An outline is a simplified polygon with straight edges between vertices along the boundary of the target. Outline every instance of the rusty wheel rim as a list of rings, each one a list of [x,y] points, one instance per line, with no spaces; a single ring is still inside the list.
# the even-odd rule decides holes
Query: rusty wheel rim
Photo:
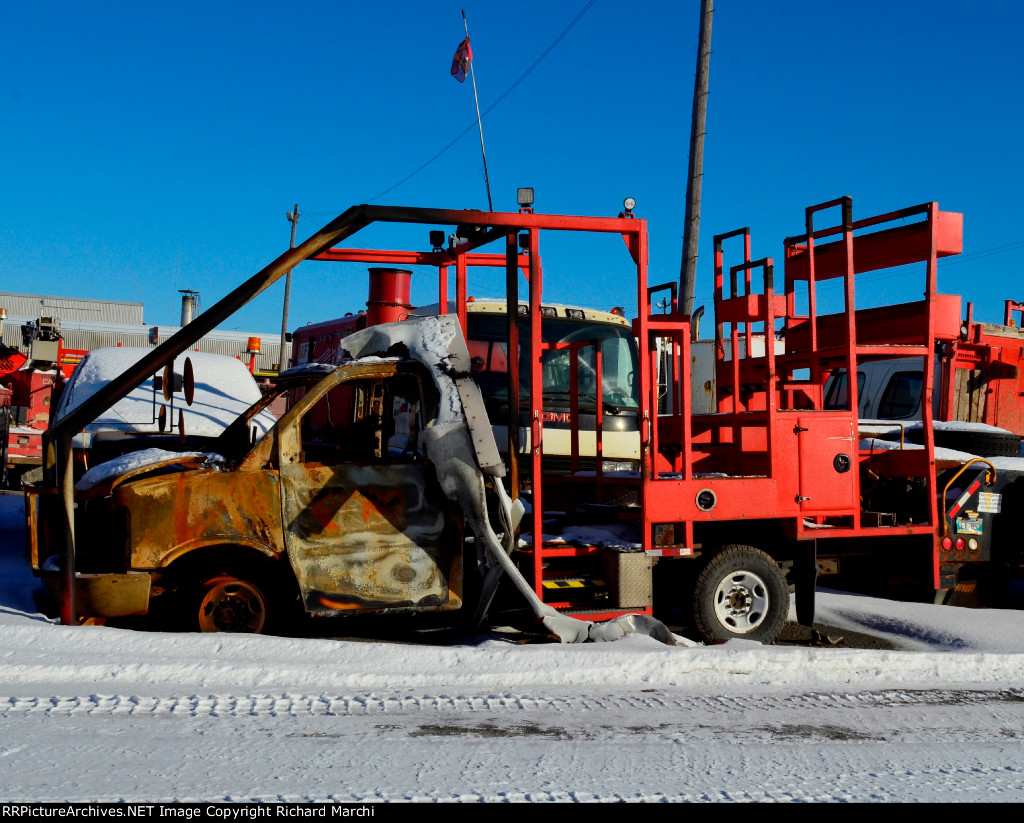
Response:
[[[199,626],[201,632],[227,632],[260,633],[266,624],[266,600],[258,588],[248,582],[231,577],[220,577],[206,582],[207,590],[199,608]]]

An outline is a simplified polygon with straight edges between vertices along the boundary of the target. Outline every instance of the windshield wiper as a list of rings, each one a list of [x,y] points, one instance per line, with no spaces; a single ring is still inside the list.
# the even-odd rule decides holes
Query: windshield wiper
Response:
[[[613,414],[619,414],[625,409],[602,398],[602,408],[607,411]],[[570,398],[571,394],[566,391],[560,391],[552,392],[544,392],[543,396],[545,399],[550,398],[561,397]],[[584,400],[588,400],[592,403],[596,402],[596,397],[592,394],[581,394],[577,396]]]

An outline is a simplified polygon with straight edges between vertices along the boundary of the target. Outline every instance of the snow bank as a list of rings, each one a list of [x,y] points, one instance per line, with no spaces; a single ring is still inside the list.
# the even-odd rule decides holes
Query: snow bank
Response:
[[[750,693],[837,687],[849,690],[908,688],[1018,687],[1024,675],[1024,614],[894,603],[849,595],[819,594],[820,617],[831,625],[889,636],[909,651],[885,651],[764,646],[748,641],[731,641],[717,646],[669,646],[635,633],[607,643],[521,645],[498,634],[467,640],[468,644],[443,647],[249,636],[141,633],[98,627],[61,627],[8,608],[0,609],[0,674],[9,694],[76,694],[314,694],[363,693],[446,694],[455,680],[462,689],[499,695],[529,688],[599,688],[603,690],[678,687],[694,694]]]

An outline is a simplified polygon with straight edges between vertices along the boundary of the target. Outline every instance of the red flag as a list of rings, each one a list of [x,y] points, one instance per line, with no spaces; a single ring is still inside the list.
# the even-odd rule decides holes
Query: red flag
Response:
[[[469,63],[473,59],[468,35],[459,45],[453,58],[451,69],[451,75],[461,83],[466,79]]]

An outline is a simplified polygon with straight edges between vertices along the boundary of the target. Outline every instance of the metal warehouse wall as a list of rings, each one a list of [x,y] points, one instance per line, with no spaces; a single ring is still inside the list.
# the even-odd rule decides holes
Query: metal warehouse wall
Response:
[[[5,308],[9,316],[23,316],[35,319],[41,316],[57,317],[63,320],[75,320],[140,325],[144,324],[142,303],[40,295],[20,294],[0,291],[0,307]]]
[[[64,348],[84,350],[116,346],[154,348],[154,342],[161,343],[178,331],[178,327],[153,326],[62,319],[62,335]],[[250,359],[246,352],[249,337],[258,337],[261,341],[261,352],[256,358],[256,372],[260,374],[276,374],[280,345],[280,334],[215,330],[197,343],[196,348],[201,351],[241,358],[247,365]],[[21,325],[37,319],[38,315],[16,315],[8,308],[8,318],[4,324],[2,338],[4,344],[23,351]]]

